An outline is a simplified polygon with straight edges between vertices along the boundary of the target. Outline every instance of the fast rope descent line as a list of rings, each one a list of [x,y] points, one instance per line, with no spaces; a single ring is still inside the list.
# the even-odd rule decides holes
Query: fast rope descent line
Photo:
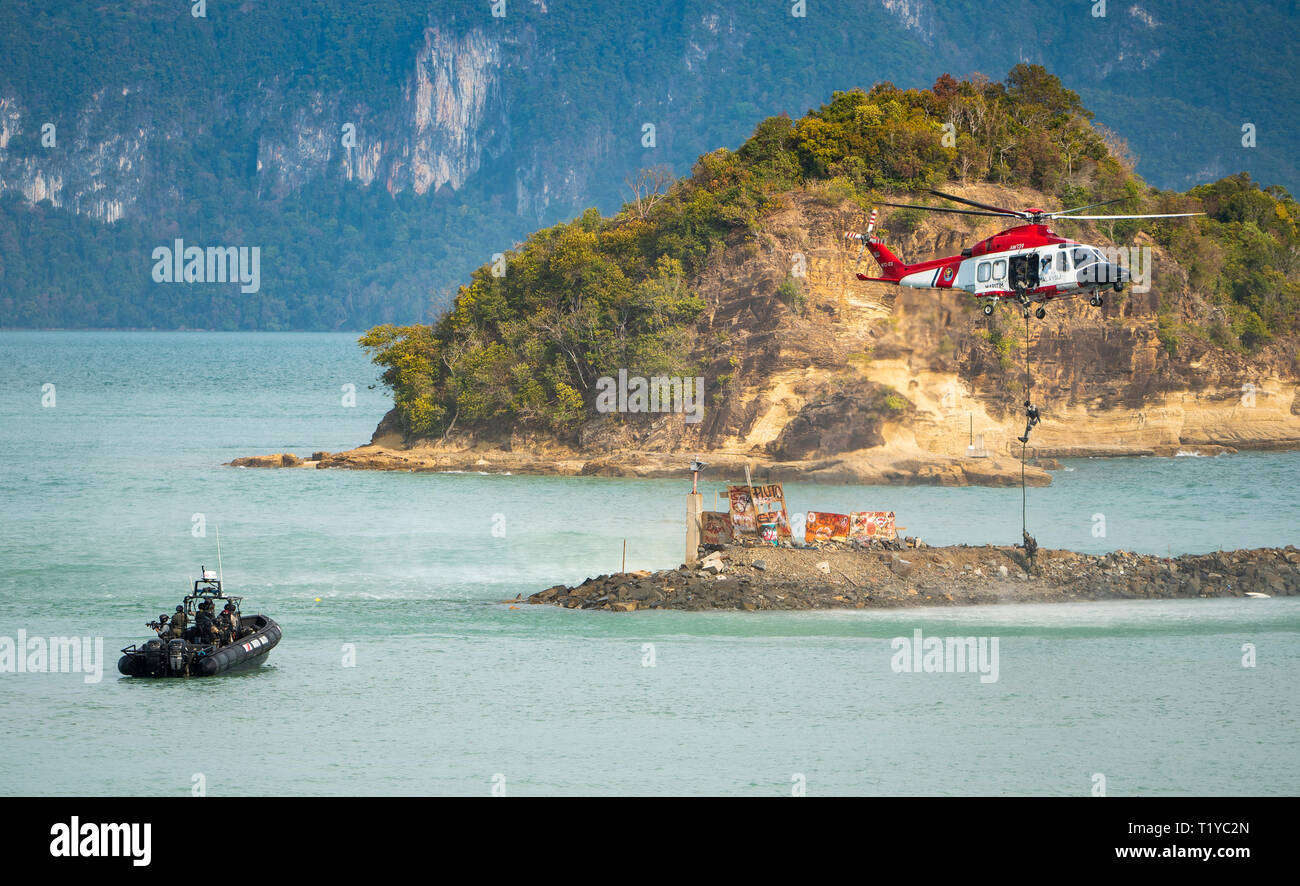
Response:
[[[1022,444],[1021,462],[1022,512],[1022,544],[1026,554],[1028,570],[1036,569],[1036,558],[1037,544],[1036,539],[1027,532],[1027,489],[1025,465],[1027,456],[1027,444],[1031,430],[1040,420],[1039,409],[1033,405],[1032,388],[1032,376],[1030,362],[1030,317],[1028,305],[1024,305],[1025,336],[1023,345],[1025,365],[1025,399],[1024,404],[1027,421],[1024,434],[1019,439]]]

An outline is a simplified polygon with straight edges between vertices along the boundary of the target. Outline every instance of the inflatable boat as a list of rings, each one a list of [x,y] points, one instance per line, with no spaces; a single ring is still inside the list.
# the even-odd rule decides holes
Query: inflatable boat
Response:
[[[121,674],[134,677],[170,677],[211,676],[260,665],[281,639],[281,629],[275,621],[263,614],[246,615],[240,612],[242,597],[224,595],[220,580],[210,571],[203,571],[203,578],[195,581],[192,593],[187,594],[174,617],[164,615],[148,625],[160,634],[157,638],[124,648],[118,666]],[[215,611],[218,601],[226,605],[222,609],[234,615],[215,623],[218,628],[201,637],[199,626],[214,623],[202,613]]]

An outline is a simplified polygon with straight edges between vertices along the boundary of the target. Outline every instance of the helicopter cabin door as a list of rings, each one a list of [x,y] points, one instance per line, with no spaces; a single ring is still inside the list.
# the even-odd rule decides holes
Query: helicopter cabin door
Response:
[[[1011,257],[1009,261],[1009,280],[1010,288],[1014,291],[1029,291],[1037,288],[1039,284],[1039,272],[1038,259],[1036,253],[1030,253]]]

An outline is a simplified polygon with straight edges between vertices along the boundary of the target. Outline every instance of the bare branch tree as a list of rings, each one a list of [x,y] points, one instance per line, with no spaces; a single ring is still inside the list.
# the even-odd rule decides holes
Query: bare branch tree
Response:
[[[635,175],[630,175],[623,181],[632,194],[631,201],[638,219],[644,219],[658,202],[662,200],[675,178],[670,167],[666,165],[657,165],[653,167],[639,169]]]
[[[1094,127],[1100,136],[1107,149],[1127,172],[1132,173],[1138,161],[1139,157],[1132,150],[1127,141],[1112,130],[1100,124],[1094,124]]]

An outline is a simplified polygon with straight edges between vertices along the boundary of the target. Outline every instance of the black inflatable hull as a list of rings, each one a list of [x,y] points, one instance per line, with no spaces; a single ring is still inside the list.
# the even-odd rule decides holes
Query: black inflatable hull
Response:
[[[281,638],[281,628],[272,620],[265,617],[258,617],[266,624],[258,629],[256,633],[247,636],[233,644],[197,658],[192,669],[198,676],[210,676],[261,663],[267,654],[277,645]]]
[[[123,675],[137,677],[163,677],[212,676],[259,665],[280,640],[282,635],[280,627],[269,617],[259,615],[244,618],[244,626],[255,628],[253,632],[242,637],[234,643],[214,650],[177,640],[178,649],[183,655],[183,665],[178,667],[170,655],[173,647],[169,644],[160,644],[152,651],[148,644],[139,650],[125,654],[119,659],[118,668]]]

